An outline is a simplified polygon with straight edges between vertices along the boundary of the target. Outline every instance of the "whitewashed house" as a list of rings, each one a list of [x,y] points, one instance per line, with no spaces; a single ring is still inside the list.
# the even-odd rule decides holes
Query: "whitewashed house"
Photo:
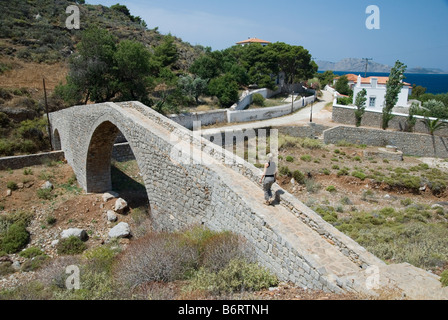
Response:
[[[380,77],[372,76],[374,77],[363,78],[359,75],[357,79],[356,85],[353,86],[354,95],[353,96],[353,103],[355,103],[356,96],[362,89],[366,89],[367,93],[367,104],[366,108],[371,110],[375,110],[382,111],[385,104],[386,84],[390,77]],[[402,107],[406,108],[410,106],[409,97],[412,93],[412,88],[410,84],[403,82],[403,88],[399,94],[398,101],[395,107]]]

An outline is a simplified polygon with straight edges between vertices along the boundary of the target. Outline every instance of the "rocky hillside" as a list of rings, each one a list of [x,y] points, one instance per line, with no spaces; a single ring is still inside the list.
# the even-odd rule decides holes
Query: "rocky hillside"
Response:
[[[107,30],[119,40],[133,40],[143,43],[150,51],[154,51],[168,36],[159,33],[157,29],[148,29],[144,20],[134,15],[123,5],[108,6],[80,4],[85,1],[49,0],[17,0],[15,1],[1,1],[0,20],[0,156],[7,156],[22,153],[29,153],[48,150],[49,146],[46,136],[45,124],[36,121],[44,114],[45,106],[43,79],[45,80],[50,111],[63,107],[63,103],[57,99],[52,99],[52,91],[59,83],[65,83],[69,69],[68,64],[70,57],[75,53],[83,31],[91,27],[99,27]],[[197,57],[205,51],[202,46],[194,46],[170,35],[174,40],[179,59],[171,66],[173,72],[177,74],[186,71]],[[66,26],[66,21],[69,16],[66,12],[68,5],[77,5],[80,10],[80,30],[69,30]],[[26,120],[37,122],[30,123],[22,124]],[[35,132],[40,132],[37,137]],[[35,143],[36,138],[39,143]]]
[[[319,67],[319,71],[344,71],[361,72],[365,72],[365,60],[361,59],[353,58],[346,58],[337,62],[323,61],[316,61]],[[440,69],[434,68],[430,68],[416,67],[414,68],[408,68],[406,73],[431,74],[446,74],[447,72]],[[368,72],[381,73],[389,73],[392,67],[390,66],[374,62],[375,61],[369,61]]]
[[[115,6],[107,7],[100,5],[77,4],[71,1],[61,0],[54,1],[46,0],[18,0],[16,1],[2,1],[2,9],[0,13],[0,87],[13,90],[24,89],[36,102],[43,99],[43,90],[42,78],[46,78],[46,88],[51,91],[58,84],[65,81],[68,70],[67,63],[69,58],[76,50],[76,45],[80,41],[82,31],[93,26],[108,29],[118,40],[131,39],[144,43],[151,51],[163,41],[165,36],[159,33],[156,29],[148,29],[145,22],[128,11],[118,10]],[[203,51],[202,46],[193,46],[175,37],[175,43],[180,57],[173,68],[180,71],[187,70],[191,64]],[[70,16],[66,12],[67,6],[76,4],[80,10],[80,30],[70,30],[66,28],[66,19]],[[6,103],[10,107],[18,104],[8,101],[17,96],[13,94],[9,100],[0,95],[0,107]]]
[[[350,58],[346,58],[338,62],[320,61],[315,62],[319,65],[319,71],[324,71],[328,70],[335,71],[342,71],[365,72],[365,63],[362,59]],[[368,72],[380,72],[389,73],[392,66],[389,66],[373,62],[374,61],[369,61]]]

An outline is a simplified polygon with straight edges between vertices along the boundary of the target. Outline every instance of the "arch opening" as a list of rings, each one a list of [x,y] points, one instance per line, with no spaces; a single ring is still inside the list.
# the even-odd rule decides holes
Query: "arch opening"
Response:
[[[53,149],[56,151],[62,150],[61,140],[60,135],[58,129],[55,129],[53,133]]]
[[[116,144],[117,137],[122,134],[118,127],[109,121],[105,121],[98,126],[92,135],[87,155],[86,166],[86,191],[92,193],[101,193],[109,191],[114,191],[120,194],[120,197],[126,200],[131,208],[140,208],[150,212],[148,196],[140,169],[134,154],[130,145]]]

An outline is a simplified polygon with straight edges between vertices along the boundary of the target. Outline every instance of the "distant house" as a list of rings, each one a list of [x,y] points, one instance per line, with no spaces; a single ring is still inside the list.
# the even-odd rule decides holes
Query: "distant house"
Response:
[[[249,38],[246,40],[238,42],[235,44],[243,46],[255,43],[258,43],[262,45],[262,46],[266,46],[271,43],[271,42],[259,39],[254,37],[255,38]]]
[[[363,78],[359,75],[357,76],[353,74],[347,74],[348,84],[354,92],[353,97],[353,103],[355,102],[356,96],[362,89],[366,89],[367,93],[367,109],[372,109],[381,111],[383,108],[385,103],[386,85],[390,77],[380,77],[374,76]],[[395,107],[409,107],[409,97],[412,93],[412,88],[409,83],[403,82],[403,88],[399,94],[398,101]]]

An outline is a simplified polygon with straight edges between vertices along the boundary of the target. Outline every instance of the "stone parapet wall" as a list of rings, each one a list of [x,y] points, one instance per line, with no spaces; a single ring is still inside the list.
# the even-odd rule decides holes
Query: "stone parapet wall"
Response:
[[[193,122],[200,122],[201,126],[205,126],[217,124],[222,123],[227,123],[227,110],[217,110],[213,111],[203,112],[188,113],[176,115],[172,115],[168,116],[168,118],[183,126],[188,129],[193,130]]]
[[[280,106],[242,110],[234,111],[228,110],[228,123],[234,123],[265,120],[276,118],[290,114],[305,107],[311,103],[315,102],[316,98],[315,96],[311,96],[306,98],[302,98],[294,102],[294,104],[290,103]]]

